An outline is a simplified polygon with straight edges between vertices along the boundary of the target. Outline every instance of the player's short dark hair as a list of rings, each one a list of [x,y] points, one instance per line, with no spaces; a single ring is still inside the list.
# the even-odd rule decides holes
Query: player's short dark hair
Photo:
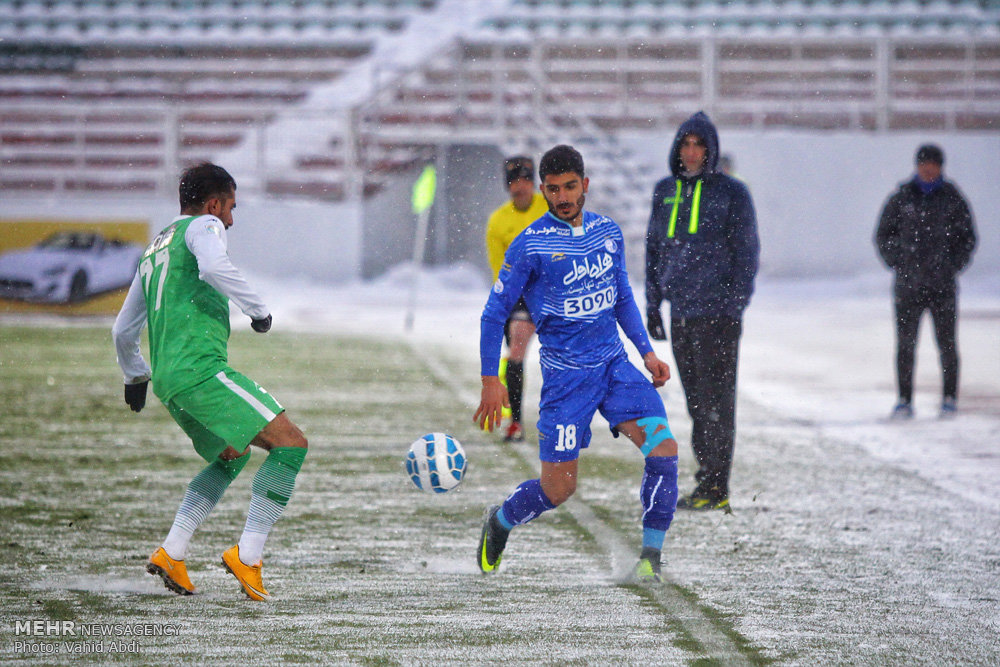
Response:
[[[585,177],[583,156],[571,146],[563,144],[555,146],[544,154],[540,162],[539,171],[539,178],[544,181],[546,176],[573,172],[583,178]]]
[[[228,197],[236,190],[236,181],[223,167],[207,162],[187,168],[181,176],[179,187],[179,198],[181,210],[201,207],[208,199],[219,196]]]
[[[530,157],[522,156],[515,156],[505,159],[504,164],[504,174],[507,187],[515,181],[522,178],[530,181],[534,181],[534,165],[533,161]]]

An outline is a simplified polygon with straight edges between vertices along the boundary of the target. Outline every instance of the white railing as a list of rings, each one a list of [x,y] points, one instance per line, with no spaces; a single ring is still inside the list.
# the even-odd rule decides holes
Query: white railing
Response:
[[[173,196],[178,175],[186,166],[200,160],[214,160],[226,165],[237,177],[242,192],[263,192],[278,189],[292,195],[297,182],[315,198],[341,198],[349,191],[351,179],[358,179],[348,112],[296,110],[296,132],[291,137],[286,130],[278,131],[272,123],[276,111],[216,105],[200,110],[142,105],[75,105],[71,108],[14,102],[4,106],[0,131],[0,187],[8,191],[27,189],[40,193],[103,194],[111,192],[137,192]],[[33,188],[14,187],[18,183],[35,183]]]
[[[173,191],[177,173],[194,159],[212,159],[237,165],[247,190],[328,198],[356,198],[379,180],[379,170],[405,164],[425,145],[457,141],[493,144],[510,151],[570,140],[587,142],[599,168],[602,154],[629,170],[642,169],[617,147],[616,134],[621,128],[647,128],[670,134],[693,109],[705,109],[721,127],[767,128],[788,127],[873,131],[922,128],[948,130],[996,128],[1000,125],[1000,46],[994,43],[940,38],[921,41],[880,38],[826,39],[745,38],[637,43],[591,40],[581,52],[557,40],[520,43],[460,40],[404,72],[375,71],[377,93],[355,111],[310,110],[306,104],[269,103],[266,108],[216,102],[202,106],[68,100],[48,104],[6,99],[0,114],[0,187],[15,191],[19,182],[49,192]],[[272,123],[279,113],[287,122]]]

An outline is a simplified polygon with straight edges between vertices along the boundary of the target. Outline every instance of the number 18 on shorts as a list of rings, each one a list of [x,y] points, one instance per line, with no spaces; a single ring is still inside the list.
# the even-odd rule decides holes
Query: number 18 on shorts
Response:
[[[630,420],[646,417],[665,417],[665,410],[661,399],[651,381],[629,362],[624,352],[605,364],[594,368],[568,369],[542,368],[543,381],[538,425],[540,456],[541,461],[560,462],[578,459],[581,450],[589,446],[592,433],[590,423],[598,410],[611,427]]]

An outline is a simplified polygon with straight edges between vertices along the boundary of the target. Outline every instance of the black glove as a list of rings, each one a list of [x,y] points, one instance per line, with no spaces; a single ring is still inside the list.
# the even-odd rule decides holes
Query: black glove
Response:
[[[667,340],[667,336],[665,331],[662,317],[658,306],[649,306],[647,309],[647,329],[650,335],[654,340],[663,341]]]
[[[265,318],[259,319],[252,319],[251,326],[253,330],[259,333],[267,333],[271,327],[272,321],[272,317],[269,313]]]
[[[124,397],[125,401],[134,412],[140,412],[145,405],[149,381],[147,380],[133,384],[124,384]]]

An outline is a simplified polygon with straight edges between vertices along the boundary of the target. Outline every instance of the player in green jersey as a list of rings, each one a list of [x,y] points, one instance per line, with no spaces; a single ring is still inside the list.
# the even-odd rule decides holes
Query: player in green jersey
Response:
[[[155,238],[145,251],[112,332],[125,384],[125,402],[137,413],[145,406],[148,383],[174,419],[191,439],[198,454],[210,463],[190,483],[166,539],[150,558],[146,571],[161,577],[167,588],[184,596],[195,592],[184,561],[189,541],[249,459],[249,445],[256,445],[269,453],[253,479],[246,524],[238,544],[223,552],[223,562],[252,600],[266,600],[269,595],[262,582],[262,551],[269,531],[286,506],[307,451],[307,439],[285,414],[284,409],[266,390],[228,366],[227,344],[230,332],[229,300],[251,319],[251,328],[265,334],[272,324],[269,309],[232,264],[228,256],[226,230],[232,226],[237,184],[227,170],[207,162],[186,170],[179,181],[180,215]],[[140,333],[148,325],[151,369],[140,353]]]

